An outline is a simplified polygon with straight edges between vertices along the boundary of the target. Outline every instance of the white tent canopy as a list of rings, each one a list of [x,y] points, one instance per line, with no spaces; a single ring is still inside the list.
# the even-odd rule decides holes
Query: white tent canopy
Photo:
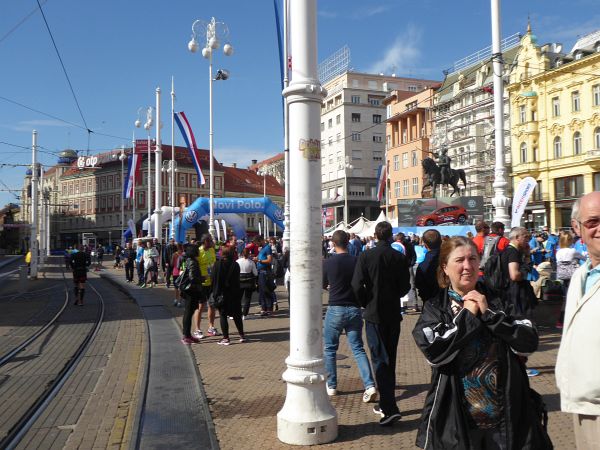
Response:
[[[364,230],[368,228],[371,222],[362,216],[360,218],[356,220],[352,227],[346,230],[349,233],[353,233],[362,236],[361,234]]]
[[[329,237],[331,237],[335,231],[340,230],[342,230],[346,231],[347,227],[344,221],[342,221],[337,224],[336,225],[329,228],[324,232],[324,236]]]
[[[364,228],[364,229],[357,233],[361,238],[367,237],[374,236],[375,230],[376,225],[381,222],[386,222],[390,223],[390,222],[386,216],[385,212],[382,210],[380,214],[376,220],[374,221],[369,222],[368,226]]]

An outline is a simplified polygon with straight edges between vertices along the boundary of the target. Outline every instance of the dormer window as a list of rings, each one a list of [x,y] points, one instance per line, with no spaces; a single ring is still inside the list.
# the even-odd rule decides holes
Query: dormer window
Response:
[[[577,52],[575,55],[575,60],[579,60],[581,59],[583,55],[582,52]]]

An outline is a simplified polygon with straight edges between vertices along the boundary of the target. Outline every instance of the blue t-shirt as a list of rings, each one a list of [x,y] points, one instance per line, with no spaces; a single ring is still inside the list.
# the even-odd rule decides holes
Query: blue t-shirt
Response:
[[[136,260],[138,263],[142,259],[144,251],[144,247],[140,246],[138,246],[136,254]]]
[[[272,265],[268,264],[264,264],[259,261],[266,260],[270,254],[271,256],[272,254],[271,246],[267,244],[266,243],[260,251],[257,258],[257,269],[261,270],[262,269],[270,269]]]
[[[406,254],[406,251],[404,245],[396,241],[391,244],[391,246],[392,248],[397,251],[403,254]]]
[[[416,263],[419,264],[424,261],[427,251],[427,250],[424,246],[420,245],[415,245],[414,248],[416,256]]]

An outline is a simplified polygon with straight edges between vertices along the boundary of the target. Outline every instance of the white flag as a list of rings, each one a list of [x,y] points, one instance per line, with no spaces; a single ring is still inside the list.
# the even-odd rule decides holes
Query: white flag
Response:
[[[223,219],[221,219],[221,223],[223,231],[223,241],[226,241],[227,239],[227,234],[226,221]]]
[[[533,191],[537,185],[537,181],[532,177],[525,177],[518,185],[513,198],[512,207],[511,229],[513,227],[520,226],[520,222],[526,206]]]
[[[217,241],[221,241],[220,232],[220,228],[218,219],[214,219],[214,223],[216,231],[217,237]]]

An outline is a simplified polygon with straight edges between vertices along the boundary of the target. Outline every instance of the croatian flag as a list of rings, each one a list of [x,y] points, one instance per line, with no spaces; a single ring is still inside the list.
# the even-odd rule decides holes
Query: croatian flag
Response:
[[[187,146],[198,176],[198,184],[203,186],[206,182],[205,178],[202,172],[199,160],[199,156],[196,144],[195,138],[187,118],[184,112],[174,112],[174,118],[182,134]]]
[[[142,159],[139,154],[133,154],[128,157],[128,163],[127,176],[126,176],[123,194],[123,198],[127,199],[133,197],[134,184],[134,180],[139,179],[141,163]]]
[[[386,181],[386,166],[382,164],[383,165],[380,165],[378,169],[377,180],[377,189],[376,187],[377,197],[378,201],[381,201],[383,197],[385,189]]]

